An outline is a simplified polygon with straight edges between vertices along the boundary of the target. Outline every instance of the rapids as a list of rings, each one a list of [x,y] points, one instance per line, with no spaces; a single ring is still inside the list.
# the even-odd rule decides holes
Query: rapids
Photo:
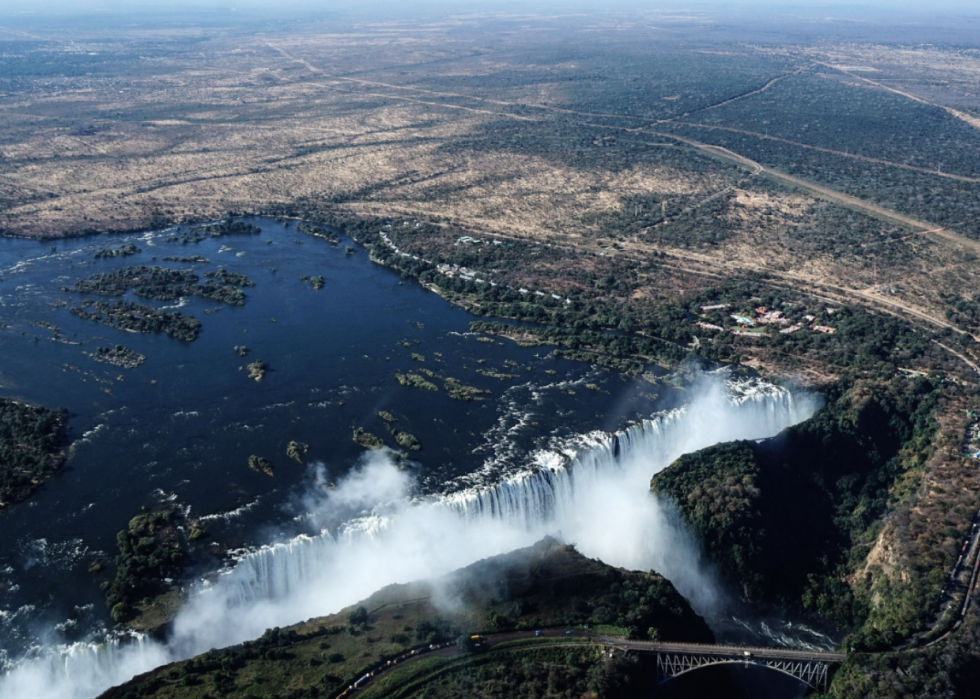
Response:
[[[668,577],[702,615],[717,605],[717,590],[690,537],[649,491],[649,478],[681,455],[725,440],[766,438],[811,416],[818,400],[756,380],[734,379],[715,371],[693,386],[686,406],[660,413],[615,433],[596,432],[556,442],[531,454],[526,468],[495,481],[482,481],[480,471],[449,481],[440,496],[415,496],[413,479],[382,454],[373,453],[332,490],[311,487],[305,502],[314,521],[323,523],[322,531],[239,552],[233,565],[195,586],[167,641],[109,637],[102,643],[41,647],[0,678],[0,697],[7,699],[32,694],[59,699],[85,699],[156,666],[259,636],[268,627],[286,625],[337,611],[388,584],[438,576],[481,559],[532,544],[548,533],[576,545],[584,554],[621,567],[656,570]]]

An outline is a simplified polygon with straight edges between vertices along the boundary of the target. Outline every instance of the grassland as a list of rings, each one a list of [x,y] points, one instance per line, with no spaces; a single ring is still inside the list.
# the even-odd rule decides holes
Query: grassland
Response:
[[[570,252],[605,257],[614,266],[622,256],[676,255],[688,270],[723,274],[770,271],[814,291],[824,284],[866,294],[853,300],[888,310],[904,307],[943,321],[952,303],[940,291],[967,303],[978,284],[976,251],[938,236],[922,236],[876,212],[842,204],[671,137],[719,145],[774,169],[972,238],[978,173],[970,173],[980,132],[966,117],[976,108],[967,98],[980,64],[969,51],[934,49],[910,59],[910,52],[862,45],[817,48],[793,43],[776,50],[706,36],[695,17],[653,16],[627,22],[612,32],[593,22],[565,17],[535,18],[537,26],[575,37],[570,45],[556,44],[505,18],[488,19],[483,28],[497,39],[485,45],[449,23],[335,25],[322,21],[269,34],[161,30],[152,40],[135,31],[109,43],[90,26],[74,54],[63,51],[65,36],[53,27],[42,41],[12,41],[3,59],[7,77],[0,106],[4,119],[0,228],[12,235],[67,235],[92,230],[128,230],[165,221],[221,217],[227,210],[258,210],[301,200],[345,212],[454,222],[474,232],[566,247]],[[677,267],[662,271],[662,286],[676,290],[692,283]],[[945,68],[956,86],[913,94],[917,84],[937,84]],[[651,36],[647,21],[668,22],[672,34]],[[208,47],[208,72],[196,70],[201,46]],[[899,92],[867,82],[878,77],[897,83]],[[848,71],[869,64],[879,73]],[[437,37],[454,36],[452,50]],[[384,62],[373,52],[384,44]]]

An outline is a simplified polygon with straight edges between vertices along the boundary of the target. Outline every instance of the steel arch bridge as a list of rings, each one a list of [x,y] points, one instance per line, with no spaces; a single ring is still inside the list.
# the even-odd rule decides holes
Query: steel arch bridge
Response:
[[[846,655],[833,652],[772,648],[713,645],[689,643],[669,643],[630,641],[624,643],[620,641],[619,645],[629,652],[656,656],[658,685],[684,674],[706,667],[718,665],[753,665],[777,671],[794,678],[819,691],[827,691],[832,668],[844,661]]]
[[[827,661],[813,660],[808,661],[791,659],[726,656],[713,654],[695,654],[657,653],[657,673],[658,685],[671,679],[704,667],[719,665],[756,665],[777,671],[792,677],[823,693],[827,690],[831,665]]]

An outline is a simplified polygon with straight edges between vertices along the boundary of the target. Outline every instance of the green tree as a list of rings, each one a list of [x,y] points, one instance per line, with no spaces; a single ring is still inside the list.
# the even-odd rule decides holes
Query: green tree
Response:
[[[368,613],[365,607],[359,606],[347,615],[347,623],[351,626],[362,626],[367,624],[368,620]]]

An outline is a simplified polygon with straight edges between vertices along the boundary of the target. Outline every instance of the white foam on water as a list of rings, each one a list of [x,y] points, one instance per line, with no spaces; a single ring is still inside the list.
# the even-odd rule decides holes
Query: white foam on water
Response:
[[[596,432],[571,438],[552,448],[532,453],[528,466],[494,483],[491,469],[449,483],[442,496],[415,498],[413,480],[384,454],[375,452],[329,491],[313,484],[305,501],[311,520],[324,527],[319,534],[300,536],[263,547],[237,552],[235,565],[195,587],[166,644],[131,635],[106,638],[103,642],[44,647],[14,664],[0,680],[0,698],[41,695],[53,699],[84,699],[159,665],[259,636],[264,630],[339,611],[385,585],[439,576],[484,558],[533,544],[546,534],[559,535],[586,555],[617,566],[662,572],[702,611],[715,603],[714,585],[689,536],[649,492],[650,477],[682,455],[726,440],[767,438],[813,414],[817,401],[759,381],[733,381],[717,373],[701,383],[687,407],[654,416],[615,434]]]

